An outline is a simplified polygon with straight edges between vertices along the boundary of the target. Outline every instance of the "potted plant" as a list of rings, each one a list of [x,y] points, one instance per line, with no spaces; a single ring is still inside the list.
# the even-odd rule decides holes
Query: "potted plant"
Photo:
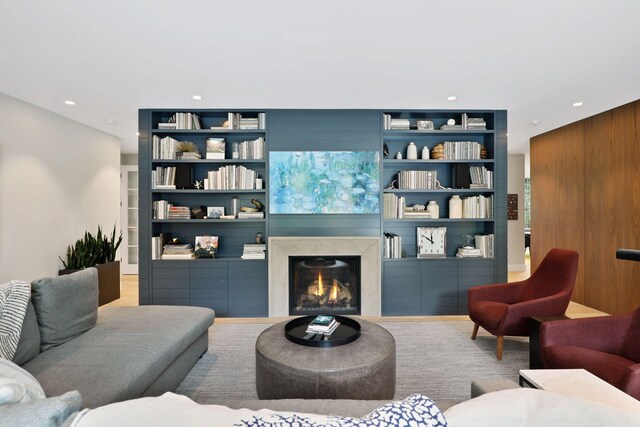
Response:
[[[115,260],[116,252],[123,238],[121,232],[116,241],[116,227],[115,224],[111,236],[105,235],[99,225],[96,236],[87,231],[81,239],[77,240],[75,244],[68,247],[66,261],[60,258],[65,268],[59,271],[59,275],[69,274],[90,267],[96,267],[98,271],[99,289],[99,306],[120,298],[120,262]]]

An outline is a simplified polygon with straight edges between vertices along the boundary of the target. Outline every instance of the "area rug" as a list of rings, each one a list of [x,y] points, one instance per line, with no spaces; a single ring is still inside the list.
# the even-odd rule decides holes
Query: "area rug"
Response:
[[[443,400],[461,402],[469,399],[471,381],[478,379],[506,378],[517,381],[519,370],[529,368],[528,338],[505,338],[502,362],[495,357],[496,338],[481,330],[475,342],[470,339],[473,325],[471,321],[444,321],[406,322],[396,321],[391,322],[377,322],[391,333],[396,341],[396,399],[402,399],[413,393],[423,393],[436,401]],[[209,331],[209,350],[198,362],[179,386],[176,392],[187,396],[200,403],[223,403],[236,400],[257,399],[255,384],[255,341],[259,334],[270,325],[266,324],[216,324]]]

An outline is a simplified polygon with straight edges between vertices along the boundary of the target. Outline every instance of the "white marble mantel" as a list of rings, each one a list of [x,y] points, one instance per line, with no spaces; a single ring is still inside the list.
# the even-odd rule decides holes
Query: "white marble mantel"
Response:
[[[293,237],[268,237],[269,305],[269,317],[284,317],[289,316],[289,304],[288,280],[289,271],[288,256],[310,256],[314,255],[329,256],[361,256],[361,316],[381,316],[381,301],[382,239],[378,237],[347,236],[343,237],[302,237],[297,236]]]

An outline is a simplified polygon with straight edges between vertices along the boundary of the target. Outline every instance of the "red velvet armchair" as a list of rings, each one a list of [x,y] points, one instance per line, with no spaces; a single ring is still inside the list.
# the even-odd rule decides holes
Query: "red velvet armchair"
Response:
[[[503,340],[504,335],[515,336],[528,336],[530,332],[530,317],[556,317],[563,316],[569,303],[576,277],[579,257],[578,253],[572,250],[554,248],[549,251],[537,269],[528,279],[518,282],[498,284],[474,287],[468,290],[468,305],[469,315],[474,324],[472,339],[475,339],[480,326],[497,337],[497,359],[502,360]]]
[[[541,359],[545,368],[566,369],[585,369],[595,375],[632,396],[640,401],[640,308],[629,314],[568,320],[559,320],[542,323],[540,330]]]

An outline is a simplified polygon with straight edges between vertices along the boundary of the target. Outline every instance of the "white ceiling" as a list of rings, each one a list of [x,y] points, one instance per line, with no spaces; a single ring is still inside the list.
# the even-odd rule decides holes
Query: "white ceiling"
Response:
[[[126,0],[96,1],[0,0],[0,91],[122,138],[122,152],[135,154],[138,108],[415,108],[506,109],[509,115],[509,152],[527,153],[529,137],[640,98],[640,0],[541,0],[533,2],[506,0],[407,1],[351,0],[298,1]],[[78,104],[72,107],[63,104],[69,98]],[[202,101],[191,100],[193,94],[204,96]],[[458,96],[455,102],[446,101],[448,95]],[[576,101],[585,102],[581,108],[571,106]]]

